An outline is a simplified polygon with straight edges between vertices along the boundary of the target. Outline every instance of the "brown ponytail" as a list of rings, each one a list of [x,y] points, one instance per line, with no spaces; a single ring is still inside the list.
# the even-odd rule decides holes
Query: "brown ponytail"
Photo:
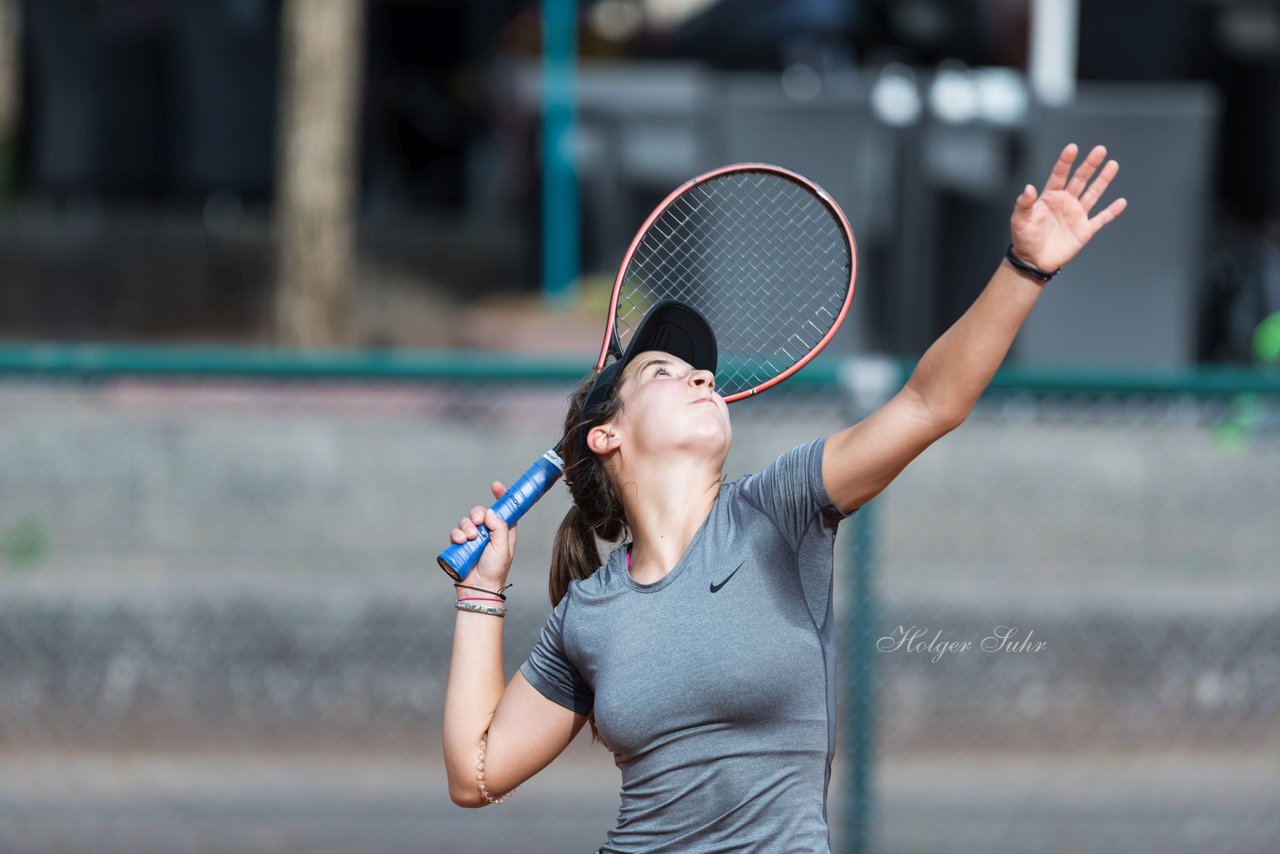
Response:
[[[594,374],[584,380],[571,397],[560,454],[564,462],[564,480],[574,503],[560,524],[553,545],[549,583],[549,596],[554,607],[567,592],[571,581],[588,578],[602,564],[596,538],[612,543],[620,541],[628,532],[622,506],[615,492],[613,481],[600,456],[581,447],[580,429],[613,419],[621,410],[621,400],[615,387],[613,395],[595,419],[584,422],[582,414],[583,403],[595,381]]]
[[[560,452],[564,465],[564,481],[570,492],[573,503],[557,530],[553,545],[548,589],[552,605],[557,605],[565,596],[572,581],[586,579],[598,569],[601,563],[597,538],[610,542],[619,542],[629,533],[621,505],[614,488],[614,483],[600,456],[582,448],[579,430],[614,418],[621,410],[621,400],[617,393],[620,382],[614,387],[613,394],[601,412],[592,421],[583,420],[583,405],[595,382],[595,373],[585,379],[571,397]],[[592,710],[588,717],[594,741],[601,741]]]

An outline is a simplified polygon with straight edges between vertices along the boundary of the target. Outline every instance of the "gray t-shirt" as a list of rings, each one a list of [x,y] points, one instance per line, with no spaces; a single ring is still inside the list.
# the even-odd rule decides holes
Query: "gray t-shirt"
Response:
[[[627,571],[625,546],[617,548],[590,578],[573,583],[550,617],[521,672],[542,695],[579,714],[595,710],[597,726],[623,777],[618,823],[598,852],[829,852],[826,799],[835,734],[835,653],[831,599],[834,537],[842,515],[828,497],[821,476],[823,438],[789,451],[763,470],[722,486],[711,512],[672,571],[655,584],[636,584]]]

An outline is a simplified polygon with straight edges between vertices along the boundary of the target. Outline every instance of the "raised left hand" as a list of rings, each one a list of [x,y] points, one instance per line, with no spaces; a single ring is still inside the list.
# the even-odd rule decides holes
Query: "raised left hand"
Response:
[[[1093,217],[1088,216],[1119,170],[1119,165],[1114,159],[1103,164],[1106,157],[1106,147],[1099,145],[1093,148],[1080,166],[1070,175],[1079,150],[1073,142],[1064,147],[1039,197],[1033,185],[1028,185],[1017,199],[1011,219],[1011,231],[1014,253],[1020,258],[1047,272],[1055,271],[1073,259],[1095,234],[1119,216],[1127,206],[1126,198],[1117,199]]]

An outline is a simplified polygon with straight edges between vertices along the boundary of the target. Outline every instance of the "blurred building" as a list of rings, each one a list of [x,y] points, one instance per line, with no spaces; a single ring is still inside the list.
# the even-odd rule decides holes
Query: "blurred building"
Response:
[[[1079,97],[1072,107],[1043,111],[1025,97],[1029,0],[592,0],[580,3],[579,175],[585,212],[582,266],[588,274],[611,270],[648,207],[692,171],[730,159],[764,156],[812,173],[849,210],[861,249],[860,313],[845,348],[917,354],[970,303],[999,256],[1012,192],[1046,168],[1045,150],[1078,133],[1082,144],[1115,138],[1125,160],[1126,230],[1081,261],[1091,279],[1108,279],[1076,305],[1048,301],[1014,357],[1050,361],[1071,357],[1071,330],[1101,309],[1123,330],[1144,319],[1141,305],[1157,295],[1173,308],[1123,349],[1096,354],[1116,362],[1248,359],[1248,333],[1280,300],[1270,282],[1279,185],[1280,10],[1255,0],[1080,0]],[[0,334],[11,337],[138,338],[153,336],[251,338],[271,291],[270,240],[280,28],[280,0],[26,0],[21,3],[22,98],[14,157],[14,194],[0,223]],[[388,277],[449,304],[492,291],[536,292],[539,282],[538,4],[519,0],[370,0],[361,124],[361,254],[370,282]],[[1186,204],[1169,204],[1160,171],[1181,176]],[[1151,259],[1175,235],[1183,254]],[[1164,217],[1144,221],[1146,205],[1168,208]],[[1119,298],[1111,277],[1135,283]]]

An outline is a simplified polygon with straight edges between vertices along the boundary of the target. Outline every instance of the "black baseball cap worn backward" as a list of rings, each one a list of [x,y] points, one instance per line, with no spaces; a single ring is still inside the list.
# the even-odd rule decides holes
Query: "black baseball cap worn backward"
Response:
[[[583,405],[579,442],[584,454],[591,453],[586,441],[589,430],[598,420],[626,366],[639,354],[648,351],[662,351],[677,357],[699,370],[716,371],[718,359],[717,341],[709,323],[697,310],[676,300],[662,300],[651,307],[637,326],[626,349],[620,358],[606,366],[599,374]]]

